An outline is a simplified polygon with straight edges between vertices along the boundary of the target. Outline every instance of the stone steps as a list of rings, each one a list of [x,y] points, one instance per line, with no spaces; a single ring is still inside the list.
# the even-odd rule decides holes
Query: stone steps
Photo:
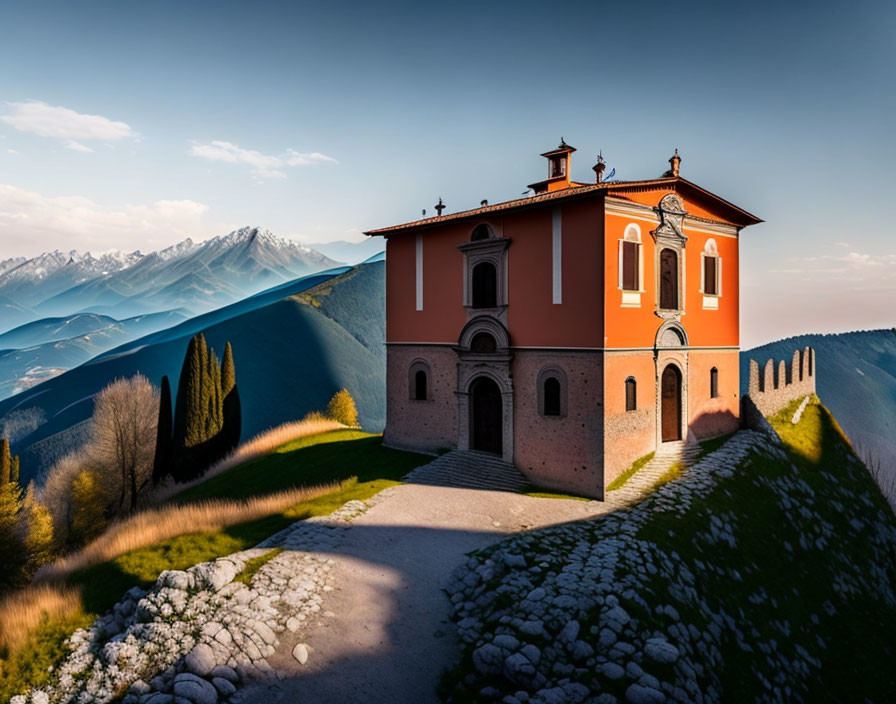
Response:
[[[674,465],[679,464],[688,467],[694,464],[700,458],[701,448],[697,443],[676,442],[674,443],[664,443],[652,459],[640,469],[621,487],[606,494],[606,500],[614,503],[625,504],[640,500]]]
[[[455,450],[440,456],[431,462],[415,469],[404,478],[405,482],[429,485],[521,493],[530,488],[529,482],[521,472],[495,455],[474,451],[463,451]]]

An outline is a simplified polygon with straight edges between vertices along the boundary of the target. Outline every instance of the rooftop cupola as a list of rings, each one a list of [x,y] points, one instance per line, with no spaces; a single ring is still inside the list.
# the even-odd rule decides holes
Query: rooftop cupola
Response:
[[[577,149],[567,144],[561,137],[561,143],[556,149],[540,154],[548,160],[548,176],[545,180],[529,185],[529,188],[533,189],[536,195],[542,193],[568,188],[571,184],[570,177],[570,155]]]
[[[678,177],[681,160],[676,147],[673,156],[669,160],[671,168],[666,173],[667,176]]]

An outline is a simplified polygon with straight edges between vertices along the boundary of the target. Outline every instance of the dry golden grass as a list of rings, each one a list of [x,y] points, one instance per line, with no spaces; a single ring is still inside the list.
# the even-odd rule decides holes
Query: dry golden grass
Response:
[[[12,593],[0,600],[0,651],[13,651],[22,646],[40,623],[46,619],[52,620],[65,619],[76,616],[82,612],[80,590],[66,586],[39,583]]]
[[[103,534],[79,551],[42,568],[37,574],[36,581],[58,580],[76,571],[114,559],[128,552],[185,534],[210,532],[278,513],[302,501],[335,491],[339,488],[338,482],[318,487],[292,489],[265,496],[253,497],[245,501],[213,500],[183,505],[169,505],[144,511],[112,524]]]

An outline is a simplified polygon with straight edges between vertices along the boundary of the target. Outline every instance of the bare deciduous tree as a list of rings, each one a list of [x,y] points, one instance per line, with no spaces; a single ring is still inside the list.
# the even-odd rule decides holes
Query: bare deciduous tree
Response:
[[[141,373],[126,379],[117,379],[98,393],[95,400],[91,431],[92,439],[87,449],[91,468],[98,470],[105,481],[120,483],[117,487],[118,501],[118,511],[123,512],[127,506],[130,511],[136,510],[139,495],[150,484],[155,448],[159,400],[158,391]]]

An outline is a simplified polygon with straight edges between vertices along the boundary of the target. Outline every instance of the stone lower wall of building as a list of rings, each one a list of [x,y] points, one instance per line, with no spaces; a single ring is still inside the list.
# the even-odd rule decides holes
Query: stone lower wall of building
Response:
[[[652,351],[607,352],[605,358],[605,382],[604,405],[606,417],[604,432],[605,441],[604,462],[605,484],[610,483],[632,465],[634,461],[655,450],[656,442],[656,366]],[[629,377],[635,378],[636,386],[636,410],[626,411],[625,382]]]
[[[603,497],[603,426],[601,401],[603,396],[603,355],[599,352],[514,350],[513,366],[514,426],[514,463],[536,486],[599,498]],[[561,403],[564,413],[560,416],[545,416],[539,406],[539,379],[550,373],[547,369],[560,370],[564,378],[565,404]]]
[[[456,389],[457,381],[457,355],[451,347],[431,345],[390,345],[387,349],[387,421],[384,437],[385,444],[394,447],[427,451],[434,451],[456,447],[458,426]],[[421,359],[429,367],[428,382],[429,392],[427,401],[412,400],[410,371],[413,364]]]
[[[783,359],[777,363],[772,359],[768,359],[761,374],[758,363],[754,360],[750,361],[748,394],[753,405],[764,417],[772,416],[794,400],[816,393],[816,379],[815,350],[809,347],[799,350],[794,350],[789,366]]]
[[[603,497],[603,432],[602,409],[603,356],[601,352],[515,350],[512,366],[514,391],[514,464],[536,485],[543,488],[571,492],[597,498]],[[544,416],[540,405],[539,383],[550,370],[561,370],[564,377],[565,404],[561,403],[564,413],[560,416]]]
[[[688,359],[689,439],[700,440],[734,432],[740,427],[740,363],[738,350],[691,350]],[[715,399],[711,395],[711,371],[714,367],[718,370],[718,395]]]

